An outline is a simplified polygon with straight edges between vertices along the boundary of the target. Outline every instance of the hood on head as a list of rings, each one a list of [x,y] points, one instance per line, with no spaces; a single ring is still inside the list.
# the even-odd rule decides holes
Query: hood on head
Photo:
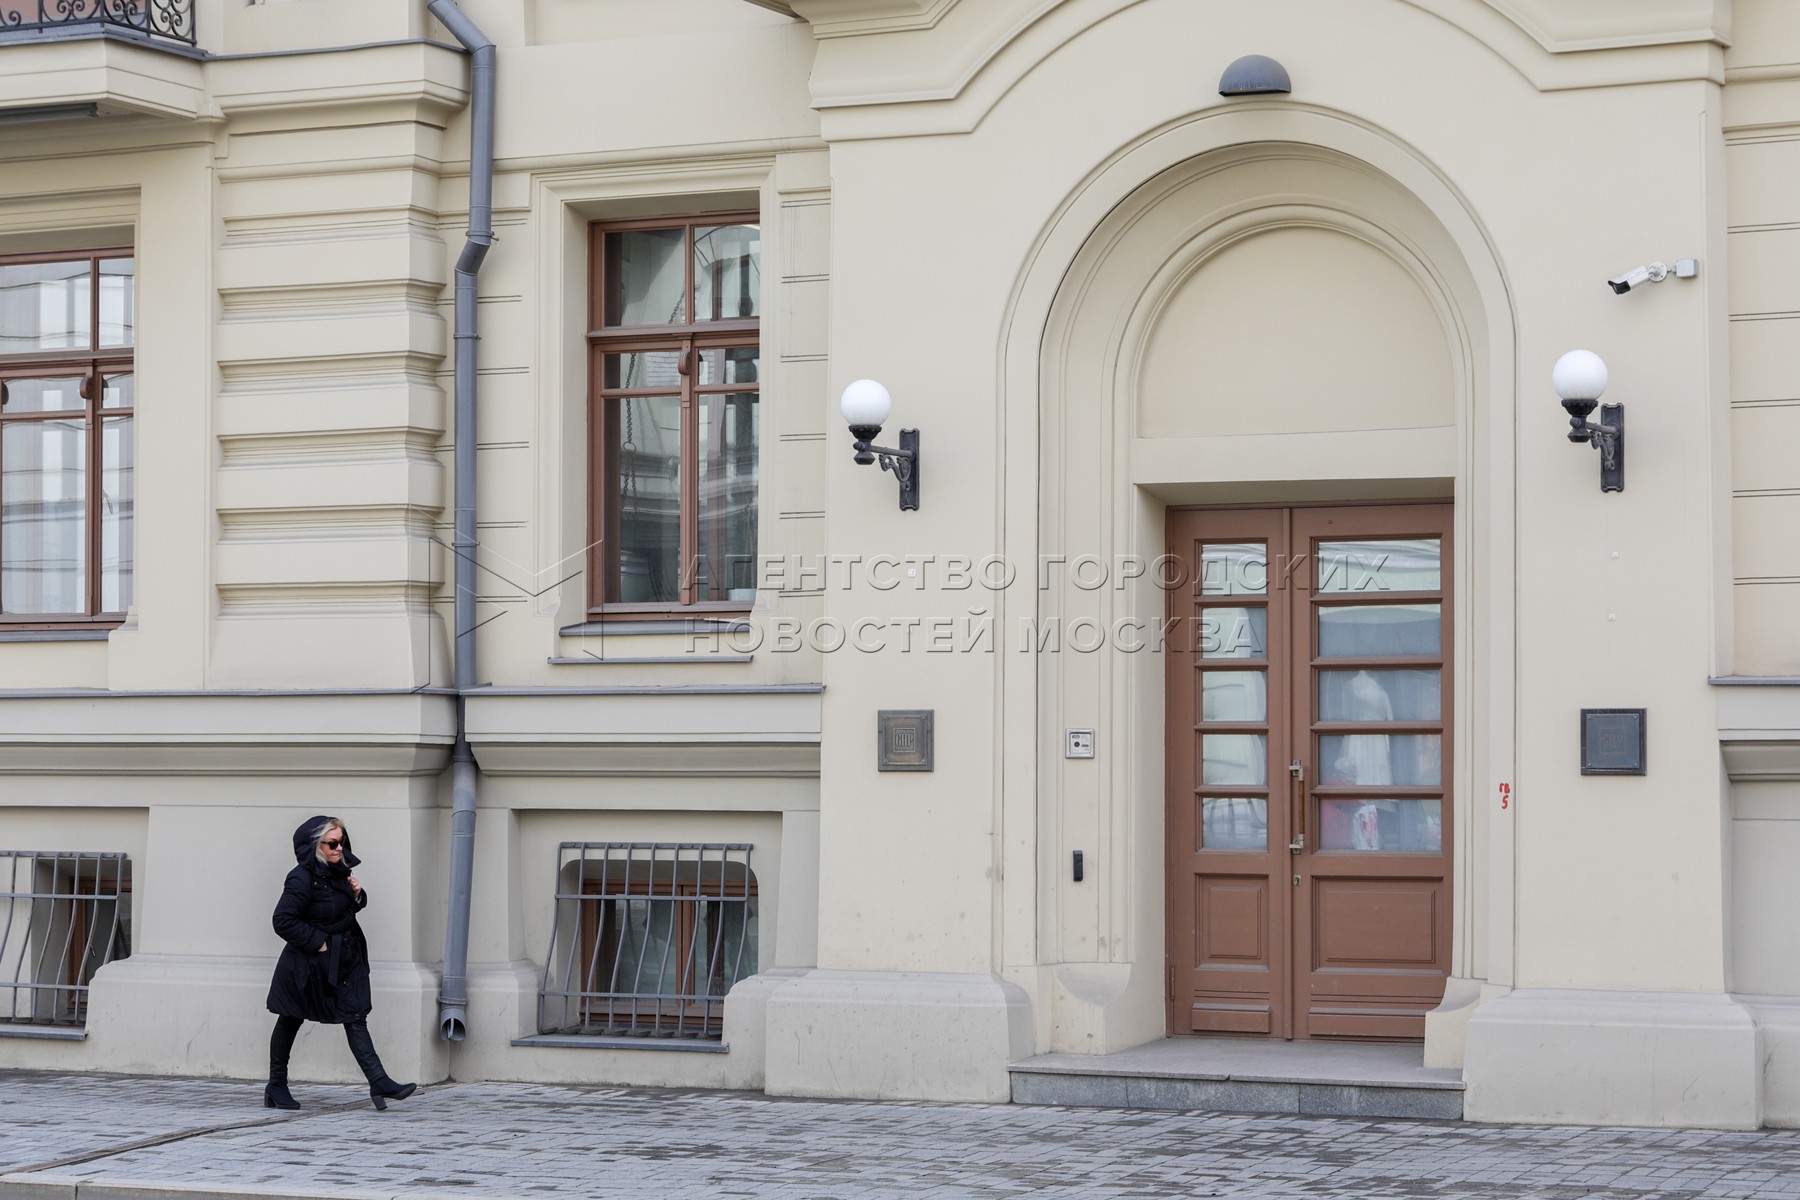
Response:
[[[307,819],[295,830],[293,840],[297,863],[304,864],[316,863],[315,850],[319,839],[332,818],[327,815],[317,815]],[[343,861],[347,864],[354,866],[356,861],[351,853],[351,845],[346,829],[343,834]]]

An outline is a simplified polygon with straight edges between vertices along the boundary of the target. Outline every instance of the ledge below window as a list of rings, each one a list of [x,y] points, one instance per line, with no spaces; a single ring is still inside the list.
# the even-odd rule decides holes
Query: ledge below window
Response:
[[[104,641],[118,625],[107,625],[90,628],[63,628],[59,629],[25,628],[9,628],[0,624],[0,643],[27,642]]]
[[[605,655],[582,647],[579,654],[549,657],[547,663],[554,666],[615,665],[620,666],[669,665],[687,666],[748,664],[754,661],[752,654],[731,652],[723,648],[721,640],[751,629],[750,622],[741,615],[717,618],[690,617],[608,621],[590,621],[561,628],[558,634],[568,638],[592,639],[660,637],[712,638],[712,649],[703,650],[696,648],[680,654],[656,653]],[[666,645],[646,648],[651,650],[672,648]]]
[[[46,1040],[81,1041],[87,1038],[86,1028],[23,1025],[0,1023],[0,1038],[17,1038]]]
[[[510,1044],[515,1047],[534,1048],[560,1048],[606,1050],[655,1050],[708,1053],[729,1053],[729,1046],[720,1042],[665,1038],[639,1038],[543,1034],[513,1039]]]
[[[589,621],[559,629],[559,635],[565,637],[611,637],[665,635],[674,634],[719,635],[747,632],[750,628],[749,619],[743,617],[713,618],[680,618],[604,621]]]

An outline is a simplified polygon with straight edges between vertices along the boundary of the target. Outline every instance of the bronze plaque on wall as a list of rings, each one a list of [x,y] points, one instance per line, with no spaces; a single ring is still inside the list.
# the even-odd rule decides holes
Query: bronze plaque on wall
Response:
[[[878,715],[878,770],[883,771],[933,771],[933,710],[879,710]]]

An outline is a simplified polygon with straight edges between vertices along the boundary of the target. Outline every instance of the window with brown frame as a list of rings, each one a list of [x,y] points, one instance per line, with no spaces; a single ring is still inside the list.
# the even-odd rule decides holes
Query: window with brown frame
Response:
[[[695,217],[596,223],[591,227],[589,365],[590,506],[589,604],[598,615],[634,617],[747,610],[755,597],[760,431],[759,388],[760,230],[756,213],[725,213]]]
[[[0,256],[0,624],[56,628],[119,621],[133,601],[135,259],[129,247],[95,251]]]

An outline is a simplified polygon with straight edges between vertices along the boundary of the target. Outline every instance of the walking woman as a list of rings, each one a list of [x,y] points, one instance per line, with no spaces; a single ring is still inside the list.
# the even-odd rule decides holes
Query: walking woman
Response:
[[[278,1018],[271,1038],[269,1080],[264,1092],[264,1107],[299,1109],[287,1086],[289,1054],[304,1020],[343,1025],[352,1055],[369,1082],[374,1108],[385,1111],[387,1099],[403,1099],[415,1092],[415,1083],[398,1084],[388,1077],[375,1050],[365,1020],[372,1007],[367,943],[355,917],[368,903],[368,895],[351,871],[361,861],[353,855],[347,831],[340,819],[321,815],[310,818],[294,832],[296,867],[286,875],[283,892],[273,914],[273,927],[286,944],[276,965],[266,1005]]]

